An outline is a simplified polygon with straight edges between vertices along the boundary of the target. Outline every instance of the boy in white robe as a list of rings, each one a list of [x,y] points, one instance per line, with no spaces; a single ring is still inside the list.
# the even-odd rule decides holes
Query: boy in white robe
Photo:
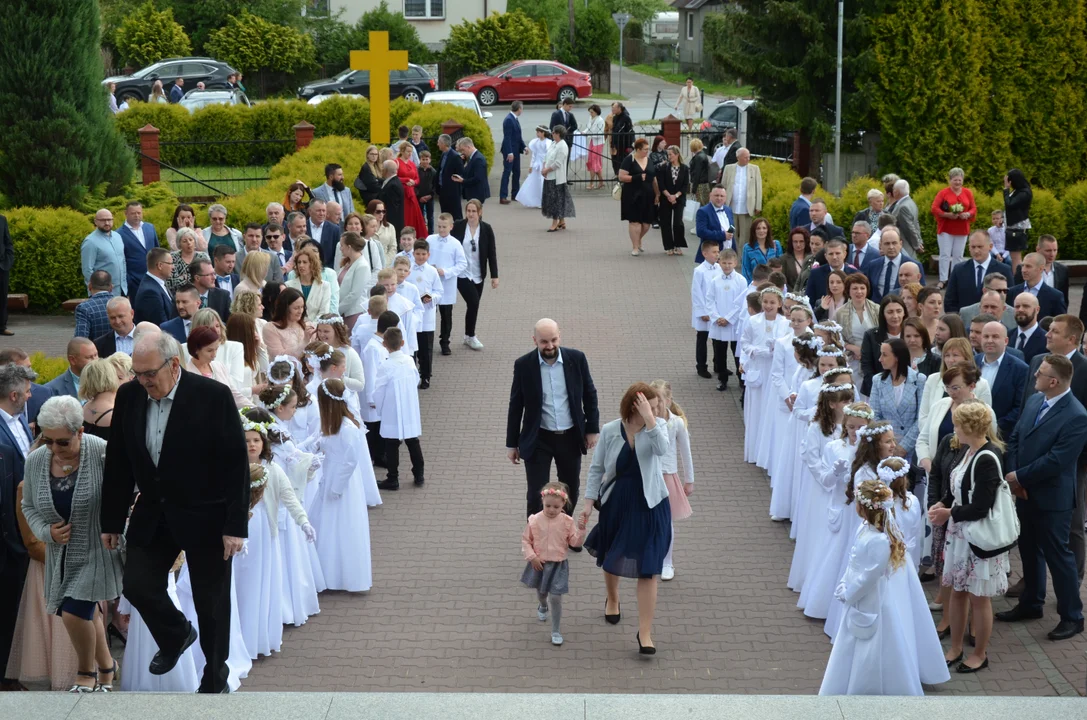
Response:
[[[414,325],[415,316],[414,311],[414,304],[408,299],[398,293],[397,273],[393,268],[385,268],[378,272],[377,284],[384,290],[389,310],[396,313],[400,319],[400,328],[404,335],[406,351],[407,354],[414,356],[418,349],[416,333]]]
[[[711,378],[712,374],[708,371],[707,354],[707,342],[709,337],[711,308],[709,301],[709,288],[721,271],[717,264],[720,244],[713,240],[704,242],[701,249],[704,260],[694,268],[691,288],[692,326],[696,331],[696,371],[700,377]],[[715,343],[714,369],[720,364],[720,357],[716,354],[717,346]]]
[[[424,485],[424,461],[419,440],[422,432],[418,394],[419,374],[411,357],[402,351],[404,345],[402,333],[396,328],[389,328],[384,332],[383,345],[390,355],[379,367],[375,383],[374,400],[381,417],[380,434],[384,440],[387,479],[378,485],[382,490],[399,490],[399,449],[402,441],[407,445],[412,464],[412,471],[415,487]]]
[[[433,344],[435,325],[435,310],[442,298],[443,286],[439,275],[434,267],[429,264],[430,246],[428,240],[415,240],[413,252],[414,261],[409,277],[420,293],[420,298],[424,308],[421,322],[418,327],[418,366],[421,378],[419,389],[429,389],[432,369]],[[454,293],[456,292],[454,279]]]
[[[726,391],[729,377],[733,374],[727,367],[727,357],[730,343],[738,367],[739,351],[737,347],[741,331],[739,327],[742,309],[741,302],[744,290],[744,277],[735,271],[737,260],[735,251],[728,249],[720,251],[718,262],[719,272],[708,285],[706,299],[709,312],[708,333],[714,348],[714,362],[719,381],[717,391]]]
[[[429,262],[436,270],[441,278],[442,288],[442,295],[439,302],[440,328],[439,342],[442,355],[451,355],[450,336],[452,328],[453,310],[457,297],[457,278],[467,269],[467,260],[461,242],[451,235],[454,222],[452,214],[442,212],[437,219],[437,233],[428,236]]]
[[[414,348],[413,353],[417,354],[418,346],[418,329],[421,325],[424,310],[419,289],[408,279],[411,271],[412,259],[410,254],[406,257],[398,256],[394,261],[393,266],[397,279],[397,293],[411,302],[413,307],[411,325],[413,338],[408,341],[410,347]]]

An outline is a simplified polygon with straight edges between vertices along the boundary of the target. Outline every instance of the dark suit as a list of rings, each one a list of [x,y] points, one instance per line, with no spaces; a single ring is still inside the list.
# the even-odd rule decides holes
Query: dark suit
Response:
[[[1067,305],[1070,299],[1068,267],[1059,261],[1054,261],[1053,266],[1053,288],[1061,292]],[[1013,281],[1016,285],[1024,282],[1020,265],[1016,268]]]
[[[23,544],[17,522],[16,503],[16,489],[23,476],[22,468],[24,460],[18,448],[10,444],[10,435],[6,432],[0,439],[0,533],[3,537],[0,541],[0,678],[6,677],[6,667],[11,647],[29,560],[29,556]]]
[[[101,521],[102,533],[122,533],[136,486],[141,492],[128,524],[124,593],[143,618],[160,649],[177,650],[189,633],[189,623],[167,595],[167,573],[181,550],[185,552],[192,580],[194,601],[200,627],[199,640],[207,661],[199,690],[219,693],[226,685],[230,630],[230,582],[232,562],[224,559],[223,536],[247,537],[250,492],[248,461],[243,432],[231,392],[224,384],[181,370],[156,466],[145,439],[150,403],[142,384],[132,382],[122,385],[117,393],[102,488]]]
[[[442,154],[439,167],[438,182],[438,199],[441,212],[451,214],[455,221],[461,219],[463,215],[462,208],[461,189],[460,184],[452,180],[453,175],[464,175],[464,165],[462,159],[456,151],[451,149]]]
[[[975,262],[971,257],[963,261],[956,264],[951,271],[945,291],[944,308],[946,313],[957,313],[963,307],[981,302],[981,287],[977,282],[977,275]],[[987,268],[983,270],[982,277],[992,273],[999,273],[1005,276],[1011,285],[1011,270],[1009,266],[990,258]],[[1010,295],[1007,304],[1012,305]]]
[[[394,226],[398,238],[405,225],[405,201],[404,188],[400,180],[394,176],[383,185],[378,198],[384,204],[386,212],[386,222]]]
[[[861,271],[868,277],[871,285],[870,298],[878,304],[882,299],[883,295],[878,288],[885,278],[886,257],[880,256],[877,251],[876,256],[866,262]],[[921,285],[925,286],[925,276],[923,266],[919,262],[902,252],[898,268],[892,269],[891,286],[891,293],[896,295],[901,286],[898,276],[898,271],[903,263],[912,263],[920,269]]]
[[[0,214],[0,332],[7,329],[8,314],[7,303],[9,288],[10,274],[14,260],[14,248],[6,217]]]
[[[877,326],[867,330],[863,336],[861,343],[861,357],[860,361],[862,374],[861,387],[861,394],[870,396],[874,375],[883,370],[877,365],[880,354],[880,347],[887,337],[887,333]]]
[[[520,186],[521,155],[526,149],[518,117],[511,111],[503,121],[503,138],[500,150],[503,161],[503,170],[500,187],[500,198],[505,199],[518,194]],[[507,192],[510,178],[512,177],[512,193]],[[513,161],[508,160],[508,155],[513,155]]]
[[[552,113],[548,127],[553,129],[557,124],[566,128],[566,133],[564,139],[568,146],[572,146],[573,134],[579,126],[572,112],[564,112],[560,106]]]
[[[835,237],[839,237],[848,241],[849,237],[845,233],[844,228],[825,222],[823,224],[811,229],[810,224],[807,226],[810,232],[813,234],[817,231],[825,235],[826,240],[834,239]]]
[[[1034,357],[1040,354],[1047,354],[1045,333],[1039,325],[1024,343],[1022,348],[1019,347],[1019,339],[1022,331],[1017,329],[1009,334],[1009,346],[1018,349],[1023,353],[1025,362],[1031,364]]]
[[[154,227],[149,223],[143,221],[142,226],[144,240],[142,244],[127,223],[122,224],[117,231],[123,241],[124,249],[129,296],[135,296],[138,291],[139,286],[147,271],[147,253],[152,249],[159,246],[159,240]]]
[[[144,321],[148,321],[160,326],[166,321],[177,316],[174,300],[170,295],[159,283],[150,278],[146,283],[141,283],[140,289],[136,294],[132,304],[135,312],[134,320],[137,324]]]
[[[458,291],[466,302],[465,333],[468,337],[474,337],[479,307],[488,270],[492,278],[498,278],[496,245],[494,231],[490,224],[480,221],[479,227],[478,248],[481,276],[481,281],[477,284],[467,277],[458,277],[457,282]],[[467,219],[454,222],[452,236],[459,240],[463,241],[467,231]],[[470,254],[471,242],[465,246],[465,254]]]
[[[827,280],[832,270],[831,266],[827,264],[820,264],[820,266],[812,269],[808,277],[805,292],[811,303],[812,307],[817,306],[821,300],[828,292],[827,285]],[[847,263],[842,268],[846,275],[860,271],[859,269]]]
[[[726,237],[726,232],[722,227],[716,208],[711,203],[701,207],[696,213],[696,234],[699,240],[695,258],[695,265],[701,264],[704,260],[701,250],[701,243],[709,240],[716,241],[720,249],[724,249],[724,244],[729,241]],[[730,207],[726,204],[723,209],[729,224],[729,231],[734,231],[734,217]]]
[[[168,333],[183,346],[187,343],[187,333],[185,329],[184,320],[179,317],[175,317],[160,326],[161,331]]]
[[[36,423],[37,417],[41,407],[48,399],[55,396],[53,390],[45,385],[32,383],[31,388],[31,396],[28,401],[24,411],[26,421],[30,424]]]
[[[1014,349],[1008,347],[1001,361],[994,381],[991,386],[992,406],[1002,436],[1007,437],[1011,434],[1020,416],[1021,400],[1026,383],[1031,380],[1028,364],[1013,354]],[[975,362],[980,372],[985,362],[983,353],[978,353],[975,357]]]
[[[801,227],[810,228],[811,221],[810,218],[810,210],[811,202],[799,196],[793,203],[789,212],[789,218],[790,228]]]
[[[596,391],[585,355],[574,349],[560,348],[562,367],[567,392],[569,413],[574,425],[563,432],[552,432],[541,428],[543,395],[540,352],[536,349],[516,359],[508,411],[506,445],[508,449],[516,448],[524,462],[528,484],[527,497],[527,513],[531,515],[542,510],[541,489],[549,481],[551,464],[554,458],[559,480],[569,486],[571,493],[571,507],[575,507],[579,491],[581,458],[587,451],[586,435],[599,433],[599,416]]]
[[[1039,319],[1046,317],[1053,317],[1067,313],[1067,304],[1063,295],[1057,290],[1043,283],[1039,289],[1037,297],[1039,305]],[[1008,288],[1006,304],[1013,306],[1016,298],[1021,292],[1029,292],[1025,284],[1022,283]]]
[[[1019,545],[1022,559],[1025,586],[1019,599],[1020,608],[1032,613],[1041,613],[1044,604],[1047,565],[1051,573],[1060,617],[1065,620],[1082,621],[1083,617],[1075,558],[1069,542],[1073,511],[1077,501],[1077,461],[1087,441],[1087,411],[1072,393],[1064,395],[1036,422],[1045,397],[1038,393],[1027,401],[1008,442],[1005,471],[1015,471],[1017,480],[1028,493],[1027,499],[1017,499],[1016,506],[1021,526]]]
[[[323,266],[334,269],[335,256],[342,232],[341,228],[337,224],[326,221],[322,226],[320,245],[320,255]],[[312,238],[312,227],[307,218],[307,234]]]
[[[100,358],[106,358],[117,352],[116,339],[117,336],[112,327],[109,331],[93,339]]]
[[[468,160],[464,167],[462,187],[462,195],[465,200],[476,199],[482,203],[491,196],[487,174],[487,164],[482,154],[477,149]]]
[[[203,307],[211,308],[218,313],[224,325],[229,318],[232,299],[230,294],[225,290],[217,288],[211,288],[207,294],[206,303]]]

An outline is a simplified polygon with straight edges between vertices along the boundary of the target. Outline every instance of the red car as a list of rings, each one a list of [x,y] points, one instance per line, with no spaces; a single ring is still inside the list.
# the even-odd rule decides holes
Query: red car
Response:
[[[591,75],[557,62],[545,60],[523,60],[506,63],[488,71],[456,80],[455,90],[475,93],[481,105],[490,106],[500,101],[525,100],[560,101],[568,97],[574,99],[589,97],[592,93]]]

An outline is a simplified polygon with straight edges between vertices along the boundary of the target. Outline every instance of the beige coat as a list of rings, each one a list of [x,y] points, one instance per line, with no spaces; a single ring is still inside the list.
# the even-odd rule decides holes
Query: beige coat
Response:
[[[750,162],[745,166],[747,173],[747,204],[748,214],[753,216],[761,213],[763,202],[762,181],[760,167]],[[741,170],[739,164],[730,164],[725,167],[723,172],[722,183],[728,194],[728,202],[731,206],[732,192],[736,177],[736,173]]]

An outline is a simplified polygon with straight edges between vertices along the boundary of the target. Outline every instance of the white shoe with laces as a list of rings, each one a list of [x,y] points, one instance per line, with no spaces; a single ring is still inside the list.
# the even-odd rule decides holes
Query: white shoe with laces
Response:
[[[661,577],[662,581],[669,581],[673,579],[675,575],[675,571],[673,565],[665,565],[662,570]]]
[[[561,634],[554,631],[551,635],[551,641],[553,645],[557,646],[561,646],[563,643],[563,638]]]
[[[473,336],[466,339],[465,344],[471,349],[477,351],[482,350],[484,347],[482,343],[477,338]]]

